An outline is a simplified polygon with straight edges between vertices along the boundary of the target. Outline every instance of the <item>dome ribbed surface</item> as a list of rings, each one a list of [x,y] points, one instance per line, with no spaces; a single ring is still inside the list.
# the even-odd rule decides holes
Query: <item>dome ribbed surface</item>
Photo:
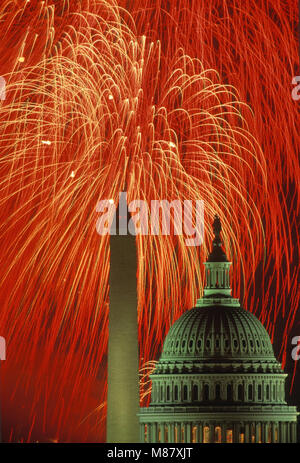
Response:
[[[248,359],[263,358],[275,359],[272,345],[268,334],[266,330],[259,320],[251,313],[239,307],[212,306],[205,307],[197,307],[187,311],[176,321],[170,329],[164,343],[162,354],[160,360],[182,360],[187,359],[195,361],[200,361],[207,358],[220,360],[223,358],[237,358],[247,361]]]

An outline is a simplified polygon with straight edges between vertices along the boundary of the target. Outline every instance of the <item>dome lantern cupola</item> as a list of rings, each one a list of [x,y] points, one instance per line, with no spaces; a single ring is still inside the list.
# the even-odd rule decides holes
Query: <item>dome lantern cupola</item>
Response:
[[[211,296],[216,297],[230,296],[231,292],[229,272],[231,264],[228,260],[226,255],[222,248],[222,241],[220,237],[221,227],[221,223],[219,218],[216,214],[213,224],[214,237],[213,244],[213,248],[210,254],[209,254],[207,262],[205,262],[206,284],[204,292],[204,296],[207,297]]]
[[[231,263],[228,259],[222,247],[222,241],[220,237],[221,229],[221,224],[219,216],[215,215],[213,226],[214,237],[212,250],[209,255],[207,261],[204,263],[205,267],[205,272],[206,284],[204,290],[204,296],[197,300],[196,307],[215,306],[236,307],[240,307],[239,299],[234,298],[231,296],[230,273],[230,269]]]

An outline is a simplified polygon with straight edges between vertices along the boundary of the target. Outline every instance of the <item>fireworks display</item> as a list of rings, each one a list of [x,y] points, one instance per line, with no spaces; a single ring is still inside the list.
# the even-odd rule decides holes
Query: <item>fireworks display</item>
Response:
[[[108,237],[101,237],[96,230],[98,200],[110,198],[117,201],[119,192],[126,188],[129,200],[176,199],[205,200],[205,244],[199,248],[186,246],[181,236],[137,236],[141,391],[143,405],[148,401],[150,388],[148,374],[159,354],[165,334],[171,323],[201,295],[203,280],[202,264],[211,240],[211,223],[215,212],[221,216],[225,249],[233,262],[234,295],[242,299],[246,308],[257,315],[269,332],[278,357],[290,374],[290,393],[295,395],[295,385],[299,375],[290,354],[292,336],[300,335],[297,283],[299,237],[297,228],[300,131],[299,103],[291,99],[292,79],[299,69],[297,38],[297,2],[288,0],[218,0],[211,2],[196,0],[83,0],[4,1],[0,5],[0,74],[6,81],[6,98],[0,101],[1,194],[0,251],[0,333],[7,341],[7,361],[1,365],[3,440],[11,442],[104,442],[105,432],[109,254]]]

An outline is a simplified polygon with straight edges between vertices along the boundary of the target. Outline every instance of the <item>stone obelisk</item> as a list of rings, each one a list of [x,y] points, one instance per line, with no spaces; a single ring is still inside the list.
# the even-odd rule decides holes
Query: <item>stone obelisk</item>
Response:
[[[108,364],[107,422],[107,443],[130,443],[139,442],[139,424],[137,415],[139,411],[139,380],[138,371],[139,361],[138,338],[137,305],[137,262],[136,239],[127,230],[127,226],[129,215],[127,207],[126,195],[122,194],[120,199],[115,218],[116,234],[110,236],[110,240],[109,319]]]

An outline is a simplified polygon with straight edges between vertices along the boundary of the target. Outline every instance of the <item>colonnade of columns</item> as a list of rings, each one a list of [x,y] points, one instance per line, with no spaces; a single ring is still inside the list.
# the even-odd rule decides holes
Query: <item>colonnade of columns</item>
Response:
[[[218,380],[212,381],[207,380],[190,382],[178,381],[166,382],[165,380],[159,381],[153,381],[151,398],[153,403],[194,402],[205,401],[226,400],[238,402],[277,403],[283,403],[285,398],[284,393],[284,379],[267,381],[263,380],[257,384],[254,378],[251,382],[248,377],[245,381],[236,383],[231,381]],[[219,397],[217,397],[217,386],[219,389]],[[207,397],[205,397],[205,389],[207,389]],[[231,394],[227,393],[230,387]]]
[[[217,267],[215,262],[212,267],[211,264],[206,263],[206,289],[215,288],[216,286],[222,288],[226,288],[230,289],[230,280],[229,269],[230,265],[227,264],[229,263],[219,264],[218,265]]]
[[[256,443],[293,443],[297,441],[297,431],[296,422],[249,422],[239,423],[219,423],[179,422],[156,422],[140,423],[140,442],[157,443]]]

